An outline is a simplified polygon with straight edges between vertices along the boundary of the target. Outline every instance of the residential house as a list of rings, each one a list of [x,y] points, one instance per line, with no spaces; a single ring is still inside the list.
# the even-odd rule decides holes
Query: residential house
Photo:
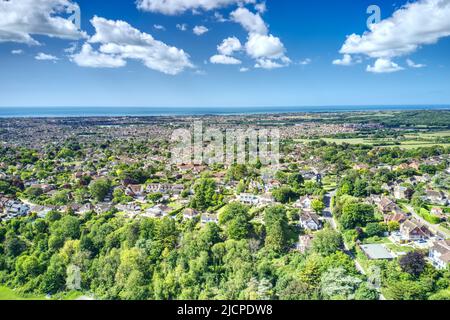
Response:
[[[91,212],[95,210],[95,208],[91,203],[87,203],[82,206],[81,207],[76,213],[80,215],[87,214],[85,213]]]
[[[389,213],[396,209],[397,207],[396,203],[394,202],[390,199],[384,196],[378,204],[378,208],[380,212],[385,213]]]
[[[296,201],[293,205],[295,208],[304,209],[311,209],[312,205],[313,198],[312,198],[308,196],[304,196],[302,197]]]
[[[104,203],[98,203],[95,207],[94,211],[98,214],[100,214],[111,211],[113,208],[113,207],[110,203],[106,202],[102,202]]]
[[[354,170],[368,170],[369,168],[370,167],[366,164],[355,164],[353,167]]]
[[[393,191],[395,186],[396,186],[395,183],[391,182],[387,182],[389,183],[384,183],[381,187],[381,189],[388,192],[392,192]]]
[[[202,172],[208,168],[207,166],[198,164],[182,164],[177,166],[179,171],[182,172],[186,172],[191,171],[195,174],[201,173]]]
[[[28,214],[30,210],[29,206],[17,200],[10,200],[5,203],[4,208],[3,210],[7,217],[13,218],[21,216],[24,216]]]
[[[264,194],[260,196],[259,195],[260,204],[263,205],[273,204],[275,202],[275,198],[273,197],[272,193],[269,192]]]
[[[304,229],[315,231],[319,230],[322,228],[322,224],[320,220],[318,215],[312,212],[308,211],[305,211],[300,217],[300,226]]]
[[[215,214],[202,214],[201,216],[201,220],[202,224],[213,223],[217,224],[218,222],[218,216]]]
[[[173,210],[173,209],[167,206],[162,204],[159,204],[155,206],[146,210],[145,212],[147,216],[150,216],[156,218],[164,217],[169,215]]]
[[[410,200],[414,192],[413,190],[407,187],[396,185],[394,188],[394,197],[398,200],[404,200],[402,199]]]
[[[425,194],[424,199],[425,200],[433,204],[442,205],[447,205],[448,200],[444,192],[440,191],[430,190],[426,190]]]
[[[135,204],[120,204],[116,206],[117,210],[118,210],[124,213],[128,216],[133,217],[141,213],[141,207]]]
[[[34,184],[29,187],[33,188],[37,188],[41,189],[43,193],[50,193],[51,191],[55,191],[56,187],[52,185],[46,184]]]
[[[299,252],[304,253],[312,247],[312,244],[314,237],[313,235],[301,235],[300,237],[299,235],[299,240],[297,244],[296,243],[296,248]]]
[[[400,210],[396,210],[391,214],[384,215],[384,221],[386,224],[390,222],[397,222],[400,224],[404,222],[408,219],[408,215]]]
[[[260,199],[259,196],[251,194],[245,193],[241,193],[243,194],[238,195],[238,201],[242,203],[247,205],[251,205],[255,206],[259,204],[260,203]]]
[[[409,168],[409,165],[407,163],[403,163],[399,165],[394,167],[394,170],[405,170]]]
[[[172,185],[168,184],[151,184],[147,185],[146,190],[149,193],[156,193],[167,194],[171,193],[176,194],[181,194],[184,189],[184,186],[179,184]]]
[[[430,211],[431,214],[441,219],[446,219],[446,215],[444,213],[443,209],[440,207],[433,207]]]
[[[428,239],[433,236],[432,232],[424,225],[418,221],[416,220],[408,220],[401,224],[400,229],[400,233],[402,237],[402,240],[411,241],[424,240]]]
[[[437,241],[432,244],[434,245],[430,248],[429,252],[429,256],[428,256],[433,265],[434,266],[438,269],[443,270],[449,267],[450,263],[450,240],[440,240],[442,241]]]
[[[265,188],[265,192],[271,192],[272,190],[280,188],[282,185],[278,180],[274,180],[272,179],[267,182],[264,187]]]
[[[420,164],[418,161],[413,161],[409,164],[409,168],[416,170],[419,170]]]
[[[125,190],[125,194],[128,196],[139,199],[144,199],[145,195],[143,186],[141,185],[135,185],[131,184],[127,186]]]
[[[410,184],[411,185],[416,186],[419,182],[416,177],[417,176],[412,176],[414,177],[411,177],[407,179],[406,178],[406,183]]]
[[[183,211],[183,218],[186,219],[190,220],[198,216],[200,214],[196,210],[188,208]]]
[[[55,207],[53,206],[48,206],[34,205],[30,207],[30,212],[32,213],[36,213],[36,215],[40,218],[45,218],[50,211],[55,210]]]

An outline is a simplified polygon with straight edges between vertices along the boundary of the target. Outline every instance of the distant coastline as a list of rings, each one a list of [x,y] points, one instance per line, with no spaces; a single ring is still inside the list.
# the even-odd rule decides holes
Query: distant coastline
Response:
[[[30,118],[93,117],[132,117],[163,116],[191,116],[214,115],[218,116],[237,115],[279,114],[300,113],[353,112],[400,111],[429,110],[450,110],[450,105],[388,105],[384,106],[323,106],[279,107],[196,107],[192,108],[186,107],[88,107],[0,107],[0,118]]]

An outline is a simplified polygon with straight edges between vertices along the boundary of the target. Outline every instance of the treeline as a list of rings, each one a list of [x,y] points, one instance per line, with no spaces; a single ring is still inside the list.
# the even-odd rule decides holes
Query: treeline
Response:
[[[117,216],[112,212],[101,215],[87,214],[83,218],[51,211],[46,218],[28,217],[9,221],[0,226],[0,283],[25,293],[54,294],[72,290],[77,290],[92,294],[99,299],[377,299],[377,293],[355,269],[353,262],[342,250],[342,238],[338,233],[327,229],[316,234],[312,247],[305,255],[292,250],[298,233],[286,214],[286,210],[281,206],[269,207],[263,214],[263,223],[256,222],[246,206],[232,203],[220,216],[219,224],[201,225],[198,220],[182,221],[181,216],[176,218],[127,220]]]

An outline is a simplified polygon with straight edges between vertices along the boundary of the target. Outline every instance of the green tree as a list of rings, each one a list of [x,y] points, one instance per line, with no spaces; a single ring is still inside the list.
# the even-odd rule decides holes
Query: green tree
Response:
[[[416,277],[418,276],[424,271],[426,263],[424,256],[421,252],[415,251],[411,252],[410,252],[405,255],[400,257],[399,260],[399,264],[403,271],[412,275]]]
[[[301,189],[302,185],[304,184],[304,180],[303,176],[299,173],[294,173],[289,176],[288,181],[289,184],[292,189],[297,190]]]
[[[352,229],[356,227],[363,227],[369,222],[374,220],[374,210],[372,206],[367,204],[359,203],[348,203],[343,206],[342,210],[342,214],[339,220],[340,223],[344,229]]]
[[[281,253],[286,247],[288,239],[288,234],[289,230],[286,210],[283,206],[277,205],[279,206],[272,206],[265,210],[264,220],[266,229],[265,247],[278,253]]]
[[[219,216],[219,224],[225,227],[228,238],[235,240],[245,239],[248,235],[251,229],[249,213],[249,208],[242,204],[234,202],[228,205]]]
[[[348,274],[344,268],[340,267],[331,269],[325,272],[321,278],[321,290],[322,296],[326,299],[337,300],[350,300],[354,299],[357,290],[361,284],[362,280],[357,277]]]
[[[400,229],[400,225],[399,222],[395,221],[390,221],[389,223],[388,221],[387,227],[389,232],[394,232],[399,230]]]
[[[383,235],[387,230],[386,226],[385,224],[377,223],[368,223],[365,230],[365,233],[367,237],[379,236],[383,236]]]
[[[219,194],[215,192],[217,187],[214,180],[209,178],[201,178],[194,186],[194,196],[191,201],[191,207],[195,209],[202,210],[206,210],[211,207],[216,206],[219,202]]]
[[[331,229],[325,229],[316,233],[313,240],[312,245],[312,250],[324,256],[332,254],[339,250],[343,246],[343,242],[342,237],[339,233]]]
[[[293,201],[297,198],[297,194],[289,187],[280,187],[282,188],[275,189],[272,193],[272,194],[276,201],[285,204]]]
[[[14,234],[7,234],[4,243],[4,249],[7,256],[15,257],[19,256],[22,252],[26,250],[26,243]]]
[[[107,179],[102,178],[94,181],[90,184],[89,189],[92,196],[95,200],[102,202],[110,190],[111,186],[111,182]]]
[[[317,214],[321,214],[326,207],[323,201],[319,199],[313,199],[311,205],[313,209]]]

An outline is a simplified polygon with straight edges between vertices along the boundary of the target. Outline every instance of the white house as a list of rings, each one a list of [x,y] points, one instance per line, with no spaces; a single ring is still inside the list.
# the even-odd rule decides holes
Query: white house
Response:
[[[15,200],[10,200],[5,204],[4,209],[4,213],[5,211],[6,215],[13,218],[21,216],[24,216],[28,214],[30,210],[29,206],[19,201]]]
[[[302,253],[304,253],[309,249],[312,247],[312,242],[314,238],[314,236],[312,235],[301,235],[300,237],[299,235],[299,240],[297,244],[296,245],[296,249]]]
[[[217,215],[213,214],[202,214],[201,219],[202,224],[213,223],[217,224],[218,223],[218,219]]]
[[[184,190],[184,186],[179,184],[173,184],[175,185],[167,184],[151,184],[147,185],[146,190],[149,193],[156,193],[169,194],[167,193],[179,194]]]
[[[442,205],[446,206],[448,201],[446,195],[441,191],[429,190],[427,190],[425,194],[424,199],[433,204]]]
[[[196,210],[188,208],[183,211],[183,218],[186,219],[190,220],[198,216],[200,214]]]
[[[238,201],[244,204],[249,205],[258,205],[260,202],[260,198],[256,195],[245,193],[241,193],[243,194],[238,195]]]
[[[157,205],[153,207],[146,210],[145,213],[146,216],[150,216],[156,218],[164,217],[169,215],[172,210],[170,207],[163,205]]]
[[[429,258],[433,265],[438,269],[442,270],[447,269],[450,263],[450,240],[442,240],[440,241],[436,241],[430,249],[429,254]]]
[[[318,217],[315,213],[307,211],[303,213],[300,217],[300,226],[304,229],[315,231],[319,230],[322,228],[322,224]]]
[[[302,197],[296,201],[293,205],[295,208],[306,209],[311,209],[312,205],[312,203],[313,199],[311,197],[307,196],[304,196]]]

